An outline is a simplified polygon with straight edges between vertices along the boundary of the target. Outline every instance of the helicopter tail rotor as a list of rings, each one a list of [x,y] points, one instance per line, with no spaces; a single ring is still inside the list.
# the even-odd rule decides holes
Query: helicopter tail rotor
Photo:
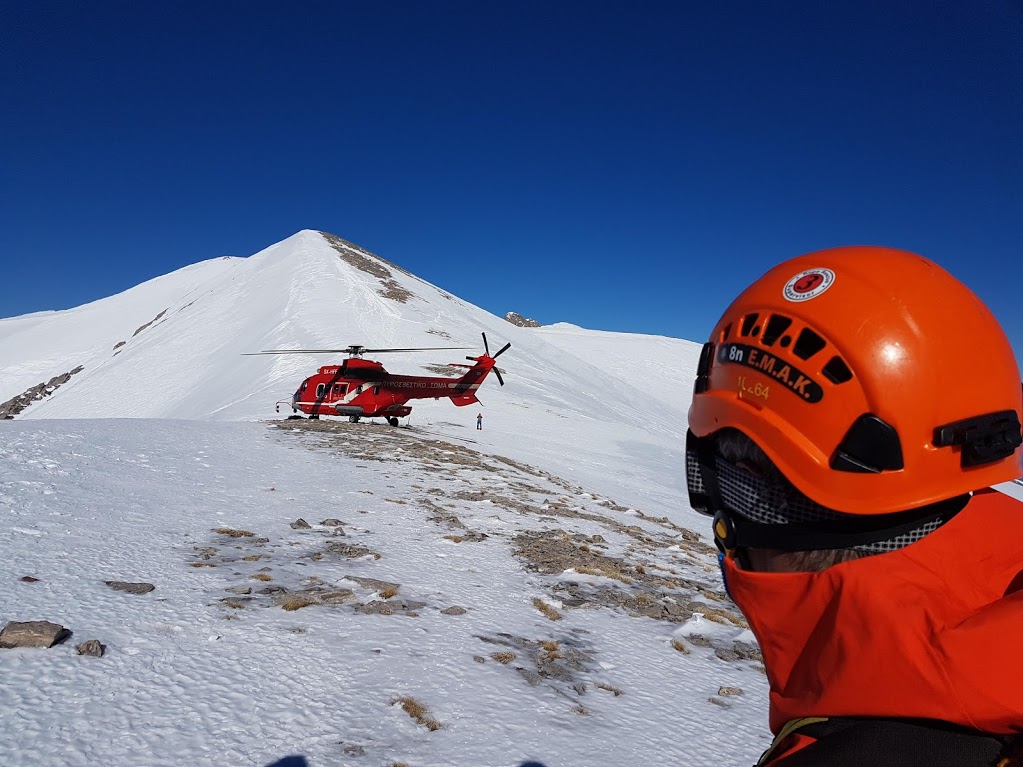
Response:
[[[504,382],[500,371],[493,363],[495,359],[511,347],[511,342],[507,343],[500,349],[496,353],[491,356],[489,350],[489,346],[485,332],[481,333],[483,339],[485,354],[479,357],[466,356],[467,360],[478,362],[488,361],[500,384],[503,386]]]

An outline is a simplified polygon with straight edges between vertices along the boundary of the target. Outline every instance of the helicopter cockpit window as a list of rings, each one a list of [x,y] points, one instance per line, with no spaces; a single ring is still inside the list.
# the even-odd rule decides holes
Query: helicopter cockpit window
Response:
[[[321,398],[323,397],[326,389],[326,385],[321,383],[317,385],[316,392],[316,397]]]
[[[379,386],[375,386],[373,392],[374,395],[378,395],[380,392],[380,388]]]
[[[308,384],[308,379],[301,384],[299,391],[303,393],[306,391]]]
[[[337,395],[341,394],[341,385],[339,384],[334,384],[332,389],[333,395],[337,396]]]
[[[345,395],[343,394],[347,394],[348,384],[341,384],[340,387],[340,394]]]

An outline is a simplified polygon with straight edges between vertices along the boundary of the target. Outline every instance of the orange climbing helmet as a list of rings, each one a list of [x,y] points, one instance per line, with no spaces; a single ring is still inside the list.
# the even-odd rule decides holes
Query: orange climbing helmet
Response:
[[[701,355],[689,418],[690,432],[699,440],[725,428],[735,428],[754,440],[795,487],[818,504],[843,513],[874,515],[914,509],[1021,476],[1023,397],[1019,367],[1004,331],[980,299],[942,268],[919,255],[891,248],[858,246],[825,250],[798,257],[773,268],[743,292],[722,315]]]

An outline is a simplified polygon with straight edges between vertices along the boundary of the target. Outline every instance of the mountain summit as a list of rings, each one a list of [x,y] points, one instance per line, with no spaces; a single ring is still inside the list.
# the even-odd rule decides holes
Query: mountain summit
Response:
[[[263,349],[318,349],[362,345],[375,348],[457,347],[481,353],[483,331],[495,347],[511,341],[514,349],[501,360],[508,387],[485,384],[478,394],[484,405],[507,407],[542,423],[553,413],[630,424],[641,418],[681,429],[698,346],[676,339],[585,330],[566,324],[524,329],[465,301],[339,236],[306,229],[247,258],[223,257],[194,264],[107,298],[66,311],[44,312],[0,320],[0,403],[21,397],[17,418],[90,418],[115,417],[252,420],[274,417],[273,402],[290,396],[299,382],[320,366],[340,361],[323,355],[242,356]],[[435,374],[439,366],[462,359],[466,352],[396,353],[385,358],[388,371],[417,375]],[[457,418],[450,403],[425,400],[415,416]]]

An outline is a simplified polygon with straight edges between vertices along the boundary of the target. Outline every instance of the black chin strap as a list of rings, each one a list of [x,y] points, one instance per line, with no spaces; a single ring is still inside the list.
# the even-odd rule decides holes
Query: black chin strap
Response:
[[[889,540],[915,532],[929,523],[943,524],[964,508],[970,499],[969,495],[960,496],[909,511],[875,515],[836,514],[837,518],[808,524],[792,523],[783,524],[754,522],[726,507],[722,499],[717,467],[718,456],[712,438],[698,438],[690,431],[687,435],[687,454],[694,459],[699,472],[699,482],[688,481],[690,504],[696,510],[714,517],[713,528],[718,549],[732,557],[738,549],[753,548],[799,551],[853,548]]]
[[[970,499],[968,494],[909,511],[871,516],[855,516],[839,521],[808,525],[794,524],[767,524],[750,521],[737,514],[725,512],[731,520],[733,546],[739,548],[757,548],[799,551],[854,548],[893,539],[912,533],[933,522],[944,524],[964,508]]]

